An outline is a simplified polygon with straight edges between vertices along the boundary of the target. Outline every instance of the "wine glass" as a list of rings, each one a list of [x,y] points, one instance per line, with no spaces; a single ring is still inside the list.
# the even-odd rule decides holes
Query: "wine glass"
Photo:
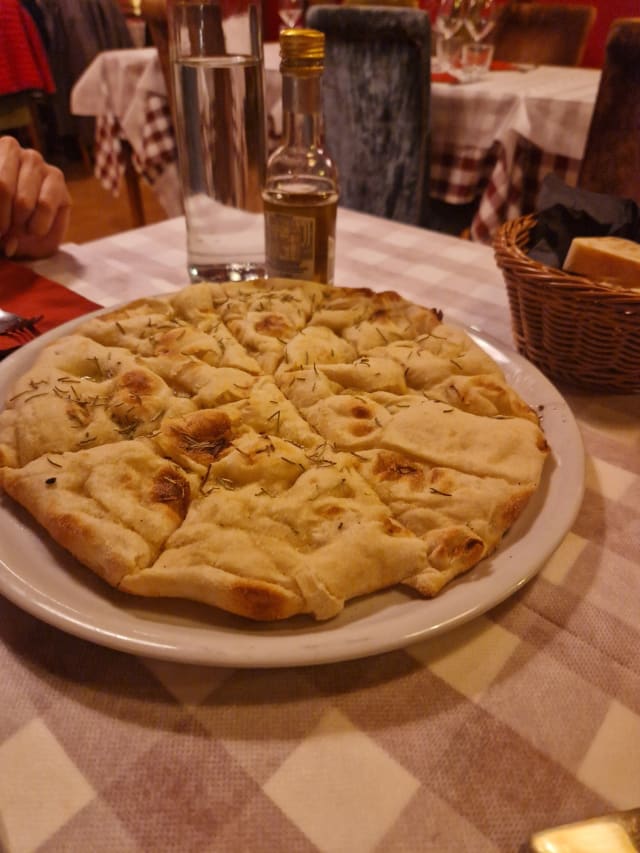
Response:
[[[464,44],[463,39],[457,34],[447,37],[445,37],[442,33],[438,33],[436,37],[435,56],[438,71],[442,73],[457,75],[461,67],[462,61],[462,52]]]
[[[434,25],[434,30],[437,35],[442,37],[448,39],[457,34],[462,27],[465,20],[468,0],[440,0],[437,7]]]
[[[468,0],[440,0],[437,6],[433,29],[435,36],[435,56],[439,70],[446,73],[453,71],[460,65],[460,55],[462,44],[462,40],[459,35],[465,21],[467,4]]]
[[[286,28],[295,28],[301,20],[303,12],[303,0],[278,0],[278,12],[281,20]]]
[[[494,28],[496,22],[498,11],[496,0],[468,0],[468,5],[464,23],[467,30],[473,41],[478,43],[484,40]]]

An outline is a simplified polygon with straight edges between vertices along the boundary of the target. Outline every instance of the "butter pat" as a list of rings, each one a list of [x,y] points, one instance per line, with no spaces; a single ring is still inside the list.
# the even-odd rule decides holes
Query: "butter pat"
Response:
[[[640,244],[619,237],[581,237],[573,239],[563,265],[565,271],[587,276],[593,279],[602,280],[640,291]]]

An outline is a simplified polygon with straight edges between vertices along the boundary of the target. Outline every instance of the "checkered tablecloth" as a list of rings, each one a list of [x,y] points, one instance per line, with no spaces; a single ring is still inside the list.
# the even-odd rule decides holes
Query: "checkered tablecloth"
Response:
[[[473,240],[489,243],[501,223],[534,209],[537,192],[544,176],[552,170],[570,184],[575,185],[601,72],[590,69],[542,67],[527,71],[499,70],[470,85],[431,84],[431,195],[453,205],[479,202],[470,230]],[[96,117],[96,174],[107,189],[117,194],[125,163],[124,145],[132,146],[134,167],[153,185],[169,216],[180,212],[175,143],[164,81],[154,47],[130,51],[109,51],[99,55],[75,87],[72,96],[72,112]],[[282,127],[278,49],[276,43],[265,44],[266,100],[270,149],[278,144]]]
[[[135,169],[154,189],[159,200],[169,216],[178,215],[182,210],[177,169],[177,153],[171,113],[166,93],[166,85],[155,48],[104,51],[98,54],[74,86],[71,95],[71,110],[73,114],[96,117],[94,173],[106,190],[115,195],[119,194],[122,179],[129,160]]]
[[[170,217],[182,213],[181,198],[177,167],[177,148],[165,83],[156,48],[148,48],[105,51],[98,55],[75,85],[71,95],[71,110],[73,114],[94,116],[96,120],[94,172],[104,188],[115,195],[119,194],[129,152],[133,167],[152,187]],[[277,44],[265,44],[266,92],[269,142],[271,149],[278,143],[282,129],[279,64]]]
[[[494,142],[488,150],[476,147],[433,149],[431,155],[431,193],[433,197],[452,204],[467,204],[478,200],[478,206],[471,223],[470,236],[474,240],[490,244],[500,226],[505,222],[535,210],[537,197],[543,178],[552,171],[570,186],[575,186],[581,161],[563,155],[546,152],[521,136],[517,141],[511,160],[501,142]]]
[[[157,95],[149,94],[145,101],[144,112],[144,124],[138,146],[132,150],[132,161],[136,170],[151,186],[155,183],[169,165],[177,163],[177,152],[170,111],[166,98]],[[96,117],[96,127],[95,174],[103,186],[114,195],[118,195],[122,178],[126,167],[125,147],[129,142],[115,113],[109,112]]]
[[[640,803],[640,514],[640,398],[579,394],[565,395],[581,429],[587,456],[586,492],[576,522],[538,576],[493,610],[450,632],[394,652],[354,661],[296,669],[256,670],[180,665],[116,652],[57,631],[0,598],[0,844],[7,853],[173,853],[177,851],[245,853],[516,853],[534,830]],[[337,280],[340,284],[398,289],[406,296],[443,309],[448,320],[475,326],[508,346],[511,341],[506,293],[489,247],[341,210],[338,215]],[[167,291],[187,283],[184,221],[176,219],[81,246],[68,246],[57,256],[33,267],[102,305]]]
[[[510,70],[493,71],[483,80],[469,84],[438,82],[432,84],[431,111],[431,193],[433,197],[452,204],[479,203],[471,227],[471,235],[474,240],[490,243],[497,229],[503,222],[534,210],[537,193],[545,175],[553,171],[570,185],[575,186],[601,73],[592,69],[558,68],[544,66],[526,71]]]

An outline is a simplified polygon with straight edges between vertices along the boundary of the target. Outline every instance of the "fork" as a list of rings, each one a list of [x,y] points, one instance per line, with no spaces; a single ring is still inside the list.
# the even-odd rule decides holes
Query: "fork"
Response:
[[[16,340],[24,342],[38,335],[37,323],[43,319],[43,315],[31,317],[22,317],[14,313],[6,311],[0,308],[0,335],[10,336]]]

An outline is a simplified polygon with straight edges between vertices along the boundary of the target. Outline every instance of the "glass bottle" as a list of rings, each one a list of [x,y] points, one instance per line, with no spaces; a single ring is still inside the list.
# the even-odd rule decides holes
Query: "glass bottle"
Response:
[[[264,202],[267,275],[334,283],[335,234],[338,196],[337,169],[324,148],[321,81],[324,64],[324,33],[309,29],[286,29],[280,35],[281,70],[283,87],[283,143],[269,158],[263,195]]]

